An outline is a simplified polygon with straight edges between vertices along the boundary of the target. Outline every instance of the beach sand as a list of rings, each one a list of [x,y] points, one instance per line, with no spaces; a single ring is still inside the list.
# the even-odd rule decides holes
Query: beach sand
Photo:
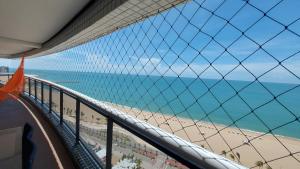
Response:
[[[300,140],[281,136],[276,136],[269,134],[264,135],[263,133],[255,132],[247,130],[243,130],[232,127],[228,127],[218,124],[209,124],[208,122],[198,121],[193,121],[193,120],[156,113],[142,111],[124,106],[106,103],[117,109],[118,109],[131,115],[163,129],[184,139],[207,149],[220,155],[224,149],[227,153],[226,157],[230,158],[230,154],[235,154],[235,161],[239,162],[236,153],[240,153],[240,163],[248,167],[254,167],[256,161],[267,161],[271,168],[292,168],[290,169],[300,168]],[[291,158],[290,153],[295,153]],[[278,159],[278,158],[285,157],[287,158]]]
[[[0,81],[2,81],[6,82],[8,79],[8,77],[6,76],[0,76]]]
[[[218,124],[213,124],[202,121],[194,121],[192,120],[158,113],[142,111],[137,109],[105,102],[105,104],[122,111],[141,120],[146,121],[154,126],[159,127],[186,140],[203,147],[215,153],[220,154],[225,150],[226,152],[226,157],[230,159],[231,154],[235,156],[235,161],[240,163],[245,166],[250,167],[255,167],[255,161],[267,161],[269,166],[272,168],[289,168],[293,169],[300,168],[300,140],[292,138],[260,133],[247,130],[243,130]],[[89,124],[89,127],[93,128],[97,128],[97,125],[104,124],[106,123],[105,118],[89,108],[81,104],[81,120]],[[65,116],[70,116],[67,118],[75,118],[75,100],[64,94],[64,108]],[[54,110],[59,111],[59,94],[54,91],[53,94]],[[48,93],[45,89],[45,101],[47,104]],[[240,153],[240,161],[238,158],[237,153]]]

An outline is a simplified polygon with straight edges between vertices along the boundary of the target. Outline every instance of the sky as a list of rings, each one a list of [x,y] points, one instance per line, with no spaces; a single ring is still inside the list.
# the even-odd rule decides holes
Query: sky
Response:
[[[300,0],[270,0],[266,1],[256,0],[250,0],[248,4],[241,0],[212,0],[208,1],[194,0],[181,5],[112,33],[80,46],[61,52],[37,58],[27,59],[25,63],[25,68],[34,69],[114,73],[173,76],[209,78],[218,79],[223,78],[235,80],[253,80],[258,76],[260,81],[300,83],[300,38],[300,11]],[[15,68],[19,61],[0,59],[0,65],[8,65]]]

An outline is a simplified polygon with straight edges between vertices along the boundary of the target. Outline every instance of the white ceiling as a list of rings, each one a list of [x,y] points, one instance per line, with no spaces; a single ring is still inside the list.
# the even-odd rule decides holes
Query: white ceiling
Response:
[[[68,49],[95,39],[103,36],[131,24],[168,9],[187,0],[120,0],[116,1],[108,0],[98,0],[90,3],[88,8],[86,8],[84,13],[70,24],[65,29],[52,39],[43,44],[42,48],[39,48],[23,53],[26,57],[33,56],[31,57],[43,56],[62,51]],[[11,56],[11,58],[20,57],[16,55],[15,56]]]
[[[34,48],[38,48],[43,43],[48,40],[53,36],[71,20],[88,2],[90,0],[0,0],[0,56],[10,55],[26,51]]]

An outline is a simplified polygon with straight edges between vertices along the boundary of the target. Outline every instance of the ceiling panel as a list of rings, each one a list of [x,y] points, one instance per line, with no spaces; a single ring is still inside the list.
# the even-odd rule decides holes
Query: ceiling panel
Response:
[[[11,39],[24,41],[38,43],[43,43],[48,40],[53,36],[67,24],[88,2],[90,0],[0,0],[0,37]],[[28,49],[26,45],[18,44],[7,49],[7,45],[11,45],[12,43],[5,45],[6,41],[2,41],[0,44],[0,51],[10,51],[14,49],[19,49],[14,52],[16,53],[21,51],[18,50],[24,49]]]

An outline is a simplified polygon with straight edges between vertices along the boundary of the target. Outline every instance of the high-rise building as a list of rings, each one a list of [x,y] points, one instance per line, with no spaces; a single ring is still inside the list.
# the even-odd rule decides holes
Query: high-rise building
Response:
[[[0,66],[0,73],[8,73],[9,72],[9,68],[6,66]]]

